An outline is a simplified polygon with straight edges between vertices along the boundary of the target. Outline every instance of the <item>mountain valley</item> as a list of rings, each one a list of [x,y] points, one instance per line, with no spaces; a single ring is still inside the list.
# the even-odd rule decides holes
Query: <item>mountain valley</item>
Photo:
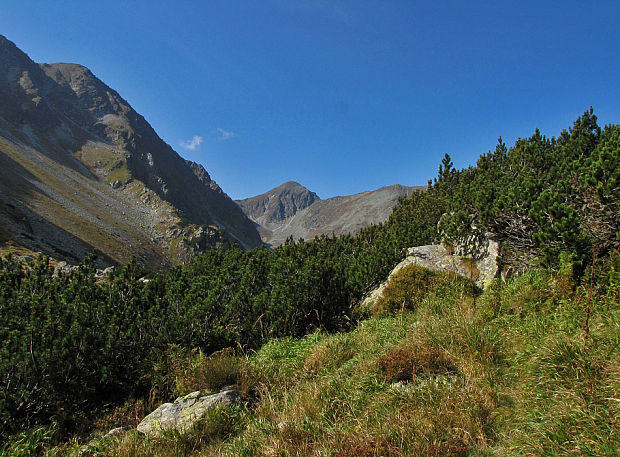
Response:
[[[288,182],[259,196],[233,202],[210,176],[203,166],[180,157],[122,97],[81,65],[67,63],[37,64],[5,37],[0,36],[0,189],[0,252],[42,252],[56,259],[77,263],[94,250],[101,265],[124,264],[134,256],[145,266],[156,268],[183,263],[205,250],[237,244],[247,250],[261,245],[278,246],[288,238],[309,240],[321,235],[355,234],[362,227],[385,221],[400,197],[409,195],[417,188],[394,185],[350,196],[324,199],[297,183]]]

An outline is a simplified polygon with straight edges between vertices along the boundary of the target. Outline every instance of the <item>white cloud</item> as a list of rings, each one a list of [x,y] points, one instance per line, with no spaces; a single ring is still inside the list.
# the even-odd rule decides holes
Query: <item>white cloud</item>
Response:
[[[192,150],[196,150],[200,145],[203,141],[203,137],[196,135],[194,135],[192,139],[188,141],[182,141],[180,142],[180,146],[185,149]]]
[[[217,128],[216,131],[218,140],[223,141],[236,137],[237,135],[235,132],[231,131],[227,131],[221,128]]]

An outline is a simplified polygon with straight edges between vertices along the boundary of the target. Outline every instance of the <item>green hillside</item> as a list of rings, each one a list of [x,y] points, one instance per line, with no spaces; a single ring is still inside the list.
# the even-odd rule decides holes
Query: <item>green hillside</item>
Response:
[[[172,433],[154,440],[132,432],[91,445],[91,455],[106,455],[618,455],[620,440],[617,419],[620,407],[619,213],[620,126],[599,127],[591,109],[556,138],[547,139],[538,132],[508,149],[501,139],[494,151],[481,156],[476,167],[455,171],[447,154],[427,190],[402,199],[386,223],[365,228],[357,236],[324,237],[308,242],[291,240],[276,249],[214,251],[165,272],[149,273],[133,262],[104,279],[96,279],[92,258],[67,274],[55,275],[46,258],[25,266],[9,256],[0,262],[0,432],[5,442],[0,455],[68,455],[94,431],[104,432],[117,425],[133,425],[159,404],[197,389],[212,390],[234,382],[244,394],[242,404],[215,410],[197,428],[186,434]],[[385,279],[409,247],[441,241],[460,256],[475,260],[487,235],[500,241],[500,264],[508,280],[497,279],[482,293],[464,278],[404,268],[392,285],[391,297],[409,297],[399,306],[387,303],[371,312],[358,306],[365,294]]]

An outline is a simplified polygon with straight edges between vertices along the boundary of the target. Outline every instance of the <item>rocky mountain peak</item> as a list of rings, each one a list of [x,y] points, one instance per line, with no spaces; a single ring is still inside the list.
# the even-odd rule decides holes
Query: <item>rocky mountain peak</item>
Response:
[[[130,115],[137,116],[128,103],[115,91],[109,87],[99,79],[87,68],[79,64],[67,63],[53,63],[51,64],[40,64],[40,66],[47,76],[61,86],[71,89],[77,98],[78,107],[89,112],[95,120],[102,121],[105,116],[112,114],[123,116]]]
[[[410,195],[413,191],[425,189],[421,187],[408,187],[397,184],[349,196],[339,196],[322,200],[313,192],[296,182],[289,181],[261,195],[237,202],[246,214],[259,225],[259,231],[264,242],[272,246],[278,246],[291,236],[296,240],[300,238],[309,240],[321,235],[339,235],[347,233],[355,233],[368,225],[385,221],[401,196]]]
[[[260,195],[246,199],[237,201],[237,203],[243,210],[247,216],[259,225],[267,227],[271,224],[280,222],[293,216],[300,211],[308,207],[320,199],[317,194],[311,191],[302,185],[294,181],[288,181],[273,189]]]
[[[0,34],[0,86],[14,86],[18,84],[20,79],[26,74],[30,73],[37,67],[35,63],[12,42]]]

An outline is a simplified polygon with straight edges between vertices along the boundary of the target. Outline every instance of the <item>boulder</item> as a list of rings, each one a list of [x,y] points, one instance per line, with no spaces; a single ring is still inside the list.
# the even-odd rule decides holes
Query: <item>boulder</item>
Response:
[[[75,265],[71,265],[69,264],[65,261],[60,261],[62,262],[58,262],[58,263],[54,269],[52,276],[53,277],[55,278],[63,274],[68,274],[72,271],[78,270],[79,266]]]
[[[480,289],[484,289],[492,279],[498,276],[499,270],[497,259],[499,251],[498,242],[487,238],[484,248],[476,258],[460,256],[452,253],[442,245],[437,244],[408,248],[407,257],[394,268],[386,281],[368,294],[361,304],[361,309],[371,309],[376,301],[382,294],[391,276],[404,267],[411,264],[432,270],[439,271],[453,272],[473,280]]]
[[[204,396],[201,396],[201,392],[197,391],[176,399],[173,403],[164,403],[143,419],[141,423],[137,426],[137,430],[142,433],[151,436],[156,436],[164,430],[174,428],[181,432],[188,431],[197,422],[204,418],[209,410],[219,404],[235,402],[239,399],[239,392],[231,388],[226,388],[218,393]]]
[[[110,266],[104,269],[97,269],[95,273],[95,278],[100,279],[109,277],[113,272],[114,272],[115,268],[114,266]]]
[[[488,240],[480,255],[474,258],[452,254],[442,245],[431,245],[409,248],[406,259],[396,268],[401,268],[406,265],[411,264],[438,271],[450,271],[475,281],[477,286],[482,289],[494,278],[498,276],[498,267],[497,258],[499,250],[498,243],[492,240]]]

